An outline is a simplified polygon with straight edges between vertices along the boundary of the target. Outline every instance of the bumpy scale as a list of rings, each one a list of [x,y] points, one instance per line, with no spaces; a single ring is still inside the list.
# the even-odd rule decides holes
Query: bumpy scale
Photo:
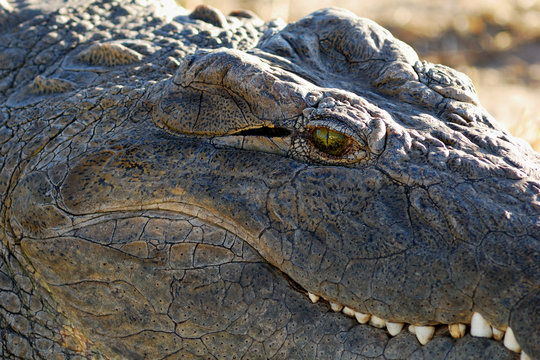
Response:
[[[324,9],[288,25],[278,21],[265,23],[249,12],[239,11],[227,16],[205,5],[190,13],[174,4],[100,1],[41,4],[22,0],[12,5],[0,1],[0,215],[0,358],[46,359],[55,358],[109,358],[380,359],[493,359],[540,358],[539,322],[540,157],[529,146],[505,132],[481,106],[470,79],[453,69],[419,60],[415,51],[375,23],[340,9]]]

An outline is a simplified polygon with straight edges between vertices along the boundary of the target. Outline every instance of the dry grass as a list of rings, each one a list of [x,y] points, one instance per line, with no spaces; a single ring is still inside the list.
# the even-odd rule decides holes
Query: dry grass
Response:
[[[524,138],[540,153],[540,112],[536,110],[540,100],[540,0],[457,0],[453,1],[439,0],[321,0],[316,2],[305,0],[292,1],[284,0],[238,0],[234,1],[212,0],[202,0],[203,3],[219,8],[226,14],[235,9],[250,9],[266,20],[277,17],[293,21],[319,8],[333,6],[345,7],[360,16],[371,18],[392,31],[395,36],[412,45],[422,58],[454,67],[470,76],[477,87],[481,102],[490,113],[516,136]],[[202,1],[196,0],[176,0],[190,10]]]
[[[531,145],[536,151],[540,151],[540,122],[536,121],[528,112],[527,109],[524,108],[517,121],[514,126],[509,129],[511,133],[528,141]]]

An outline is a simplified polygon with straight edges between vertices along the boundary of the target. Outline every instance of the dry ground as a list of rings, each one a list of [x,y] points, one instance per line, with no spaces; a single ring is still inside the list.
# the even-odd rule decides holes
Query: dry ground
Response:
[[[483,106],[514,134],[527,140],[540,153],[540,111],[536,110],[540,103],[540,0],[365,0],[361,1],[345,0],[296,1],[278,0],[264,0],[260,1],[246,0],[227,1],[219,0],[206,0],[202,2],[220,9],[226,14],[233,9],[250,9],[266,20],[277,17],[293,21],[319,8],[333,6],[346,8],[361,16],[370,18],[390,29],[395,36],[412,45],[422,58],[453,67],[469,75],[475,84]],[[184,7],[192,9],[202,1],[196,0],[177,0]]]

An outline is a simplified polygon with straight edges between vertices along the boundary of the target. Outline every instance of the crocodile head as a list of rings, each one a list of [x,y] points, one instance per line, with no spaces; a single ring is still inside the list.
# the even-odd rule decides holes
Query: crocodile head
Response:
[[[421,62],[414,51],[378,25],[342,10],[326,8],[284,28],[269,27],[254,48],[239,50],[222,48],[201,49],[185,57],[173,74],[157,79],[144,76],[148,68],[134,68],[131,79],[145,80],[143,88],[126,90],[107,84],[73,97],[71,117],[84,124],[102,121],[92,132],[98,141],[83,136],[85,128],[70,138],[73,148],[86,143],[86,148],[71,156],[41,157],[46,166],[34,166],[14,187],[9,199],[9,228],[23,258],[35,269],[35,275],[71,320],[67,328],[79,330],[103,351],[131,357],[170,354],[241,354],[247,358],[320,356],[337,352],[363,356],[407,357],[420,347],[407,332],[390,339],[386,332],[355,321],[394,329],[409,323],[422,341],[431,352],[476,357],[513,356],[494,341],[463,337],[463,325],[472,323],[472,333],[483,337],[506,337],[510,348],[540,358],[539,337],[540,156],[502,129],[481,106],[468,77],[444,66]],[[97,46],[76,49],[63,64],[63,71],[103,71],[86,64],[88,69],[76,68]],[[204,8],[193,14],[223,27],[222,15]],[[115,45],[128,59],[124,67],[145,58]],[[328,312],[325,304],[310,305],[307,295],[314,303],[322,296],[338,314]],[[63,117],[71,108],[62,103]]]
[[[232,176],[209,182],[209,175],[197,174],[199,191],[187,191],[188,196],[220,217],[226,216],[260,254],[315,297],[321,296],[332,304],[393,322],[420,325],[469,323],[476,312],[497,329],[512,328],[519,342],[537,355],[539,285],[538,253],[540,236],[538,158],[500,128],[480,106],[474,88],[466,76],[446,67],[419,61],[413,50],[373,23],[343,11],[332,9],[317,12],[260,41],[258,48],[247,54],[232,50],[201,51],[188,58],[172,79],[152,91],[153,117],[157,124],[174,133],[212,136],[217,147],[243,149],[242,157],[249,165],[239,166],[235,160],[223,172]]]

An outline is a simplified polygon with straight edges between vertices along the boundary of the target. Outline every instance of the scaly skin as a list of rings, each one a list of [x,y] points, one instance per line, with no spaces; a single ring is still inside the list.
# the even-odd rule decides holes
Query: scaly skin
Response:
[[[540,158],[529,146],[511,136],[481,107],[469,78],[451,69],[419,61],[415,52],[376,24],[339,9],[321,10],[293,24],[267,23],[241,12],[227,18],[212,8],[200,7],[190,14],[177,7],[175,14],[158,6],[98,1],[55,10],[4,9],[0,14],[1,176],[0,357],[9,358],[248,359],[512,359],[520,356],[493,339],[469,336],[453,339],[444,324],[470,323],[474,311],[499,330],[510,327],[527,356],[540,359],[539,318]],[[310,303],[308,292],[335,304],[393,322],[437,327],[432,340],[423,346],[407,330],[394,337],[385,331],[328,309],[328,302]],[[325,147],[326,136],[339,139]]]

